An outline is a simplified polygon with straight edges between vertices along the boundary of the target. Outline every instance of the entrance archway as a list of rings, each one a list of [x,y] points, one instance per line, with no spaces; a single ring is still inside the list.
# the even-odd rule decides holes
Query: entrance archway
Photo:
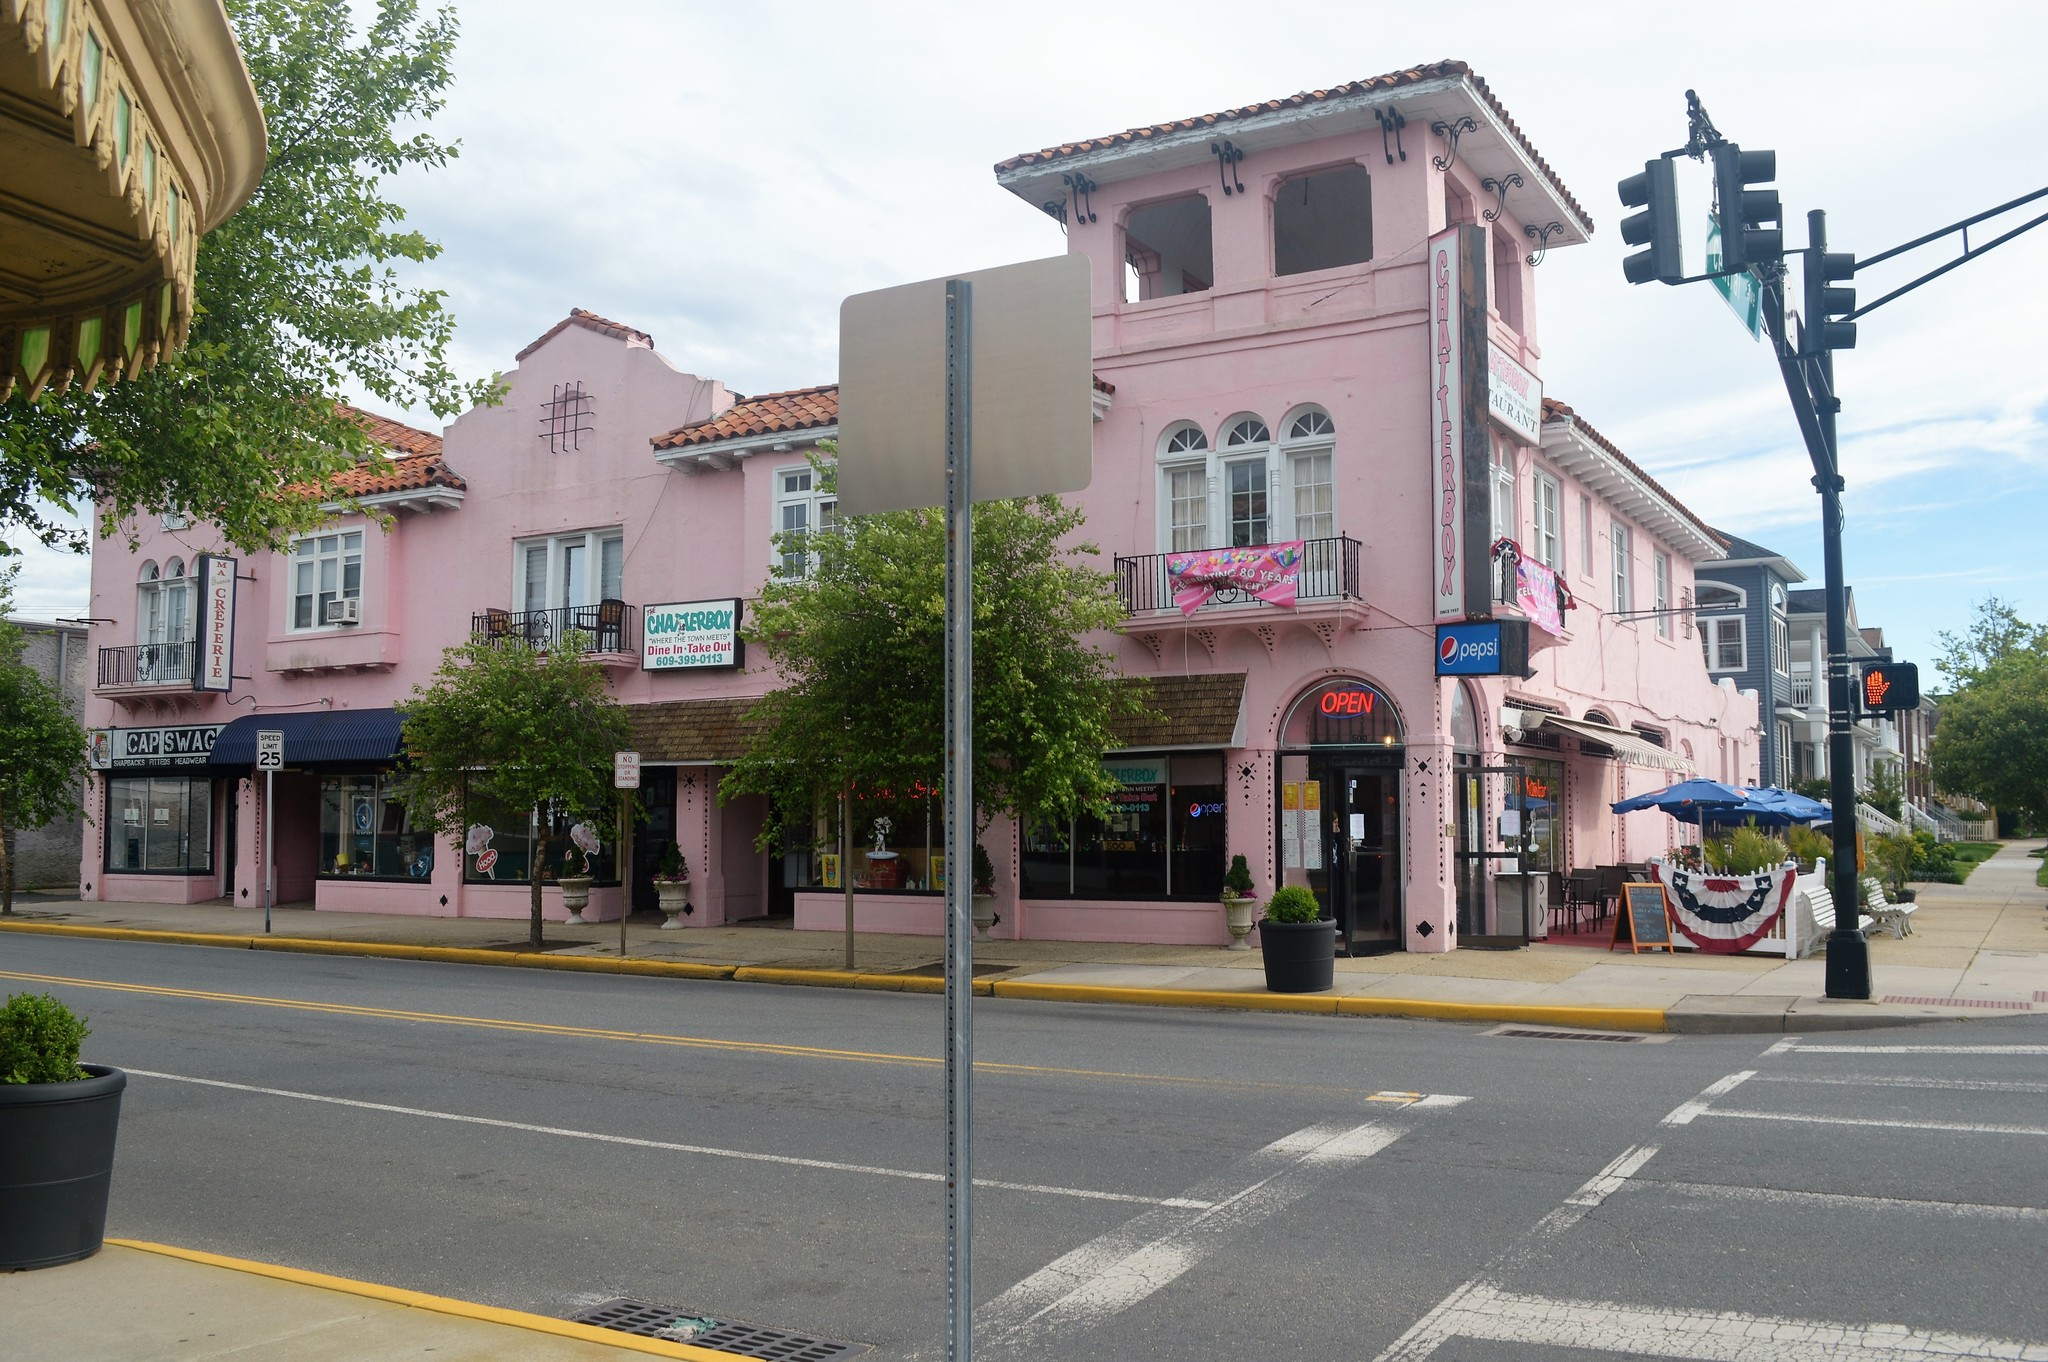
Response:
[[[1353,955],[1387,952],[1402,947],[1401,796],[1406,734],[1396,705],[1378,687],[1360,678],[1336,678],[1319,683],[1296,698],[1280,728],[1277,863],[1280,883],[1307,886],[1338,925],[1340,951]]]

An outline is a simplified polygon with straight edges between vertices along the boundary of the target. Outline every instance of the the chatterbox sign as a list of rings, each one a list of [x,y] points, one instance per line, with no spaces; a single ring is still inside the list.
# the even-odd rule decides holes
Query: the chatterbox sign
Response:
[[[648,606],[643,614],[643,670],[658,670],[739,666],[743,660],[743,644],[739,636],[742,603],[738,598]]]

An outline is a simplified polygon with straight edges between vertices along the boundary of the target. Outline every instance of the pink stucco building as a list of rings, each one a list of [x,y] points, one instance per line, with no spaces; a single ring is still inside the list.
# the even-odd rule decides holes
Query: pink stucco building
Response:
[[[1216,892],[1229,855],[1245,854],[1260,890],[1306,883],[1338,917],[1351,950],[1439,950],[1522,932],[1521,892],[1546,893],[1553,870],[1647,859],[1674,836],[1663,814],[1614,817],[1607,804],[1685,773],[1754,781],[1759,725],[1755,697],[1709,682],[1689,614],[1696,565],[1724,554],[1714,533],[1569,407],[1543,394],[1537,303],[1543,253],[1586,240],[1588,217],[1479,78],[1452,62],[1223,113],[1050,148],[1001,162],[996,176],[1092,262],[1096,426],[1088,532],[1114,559],[1128,621],[1104,643],[1155,698],[1105,760],[1123,786],[1106,823],[994,830],[1006,936],[1223,944]],[[656,844],[674,838],[694,869],[692,925],[787,913],[800,926],[838,926],[842,898],[827,817],[757,851],[765,807],[715,802],[718,775],[748,740],[744,711],[774,680],[731,644],[731,623],[782,558],[772,536],[830,523],[805,455],[837,429],[831,386],[745,398],[672,366],[633,328],[577,312],[521,351],[504,404],[463,414],[440,438],[381,422],[395,458],[357,474],[366,507],[282,553],[220,569],[208,527],[153,521],[95,547],[92,615],[103,662],[89,720],[106,732],[102,798],[81,867],[88,897],[261,902],[255,729],[288,733],[275,817],[279,898],[327,908],[512,917],[524,913],[525,821],[518,811],[480,811],[465,846],[428,846],[386,797],[397,732],[392,707],[430,676],[444,647],[476,634],[552,640],[581,629],[633,713],[652,820],[634,852],[639,907]],[[942,833],[921,795],[857,810],[856,832],[892,854],[850,866],[863,928],[939,931]],[[1292,567],[1295,600],[1278,605],[1231,589],[1175,603],[1193,554],[1220,547]],[[219,667],[220,593],[232,579],[232,659]],[[618,913],[617,886],[597,890],[597,916]]]

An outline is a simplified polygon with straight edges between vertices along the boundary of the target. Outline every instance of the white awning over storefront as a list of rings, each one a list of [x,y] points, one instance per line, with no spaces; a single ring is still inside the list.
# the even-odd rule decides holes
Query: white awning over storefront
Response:
[[[1544,726],[1569,732],[1600,743],[1611,750],[1614,760],[1627,764],[1679,773],[1693,773],[1693,765],[1680,754],[1655,745],[1631,730],[1586,720],[1574,719],[1537,710],[1513,711],[1519,716],[1520,722],[1506,725],[1527,731]],[[1504,712],[1504,722],[1510,717]]]

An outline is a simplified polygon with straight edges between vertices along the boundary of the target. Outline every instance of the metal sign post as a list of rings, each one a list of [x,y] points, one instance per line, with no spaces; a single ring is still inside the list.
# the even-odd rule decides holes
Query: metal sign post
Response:
[[[619,955],[623,959],[627,953],[627,922],[632,891],[632,876],[628,849],[630,792],[641,787],[641,757],[638,751],[616,751],[614,758],[614,784],[619,793],[618,826],[615,859],[620,887]]]
[[[971,352],[972,285],[963,280],[948,280],[946,296],[946,541],[945,676],[947,703],[945,810],[948,855],[946,889],[946,1143],[948,1359],[968,1362],[972,1355],[971,992],[971,900],[975,813],[971,787],[972,703],[972,616]]]
[[[265,774],[265,801],[263,821],[264,930],[267,935],[271,932],[271,914],[275,888],[274,849],[274,774],[284,765],[284,733],[280,730],[258,730],[256,767]]]

